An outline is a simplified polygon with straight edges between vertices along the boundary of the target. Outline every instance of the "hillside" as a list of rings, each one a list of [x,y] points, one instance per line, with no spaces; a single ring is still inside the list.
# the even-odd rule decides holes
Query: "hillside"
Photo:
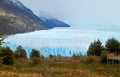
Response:
[[[1,23],[0,28],[0,34],[10,34],[19,33],[32,31],[36,30],[40,30],[49,29],[55,27],[63,27],[60,25],[59,24],[59,23],[58,24],[50,23],[49,24],[45,21],[44,21],[33,13],[32,11],[25,6],[20,2],[17,0],[0,0],[0,25]],[[67,25],[63,25],[66,27],[68,27],[70,26],[66,24]],[[54,25],[51,27],[49,27],[49,25]],[[57,22],[61,22],[62,21],[57,20],[59,21]],[[63,24],[65,24],[64,22]]]

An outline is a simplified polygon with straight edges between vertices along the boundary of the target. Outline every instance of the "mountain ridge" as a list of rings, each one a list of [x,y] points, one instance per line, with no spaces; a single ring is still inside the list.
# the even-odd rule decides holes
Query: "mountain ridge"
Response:
[[[1,26],[0,27],[0,33],[3,34],[1,33],[5,34],[3,33],[7,34],[5,33],[9,34],[20,33],[32,31],[36,30],[40,30],[49,29],[55,27],[63,27],[60,25],[58,26],[58,24],[50,23],[49,23],[45,21],[44,21],[32,12],[32,10],[31,10],[22,4],[20,1],[16,0],[0,0],[0,19],[1,17],[0,21],[8,20],[9,22],[13,22],[11,23],[5,24]],[[13,32],[11,31],[9,33],[9,29],[7,28],[8,26],[12,28],[10,29],[13,30],[11,29],[15,30]],[[4,30],[1,29],[6,29],[6,31],[8,30],[8,32],[2,31]],[[68,27],[70,26],[66,24],[66,25],[63,26]],[[0,24],[3,24],[1,21]],[[60,21],[58,20],[58,22],[62,22]],[[45,20],[47,20],[46,18]],[[64,22],[63,24],[65,24]],[[49,26],[50,24],[50,28]],[[4,28],[1,28],[2,27]]]

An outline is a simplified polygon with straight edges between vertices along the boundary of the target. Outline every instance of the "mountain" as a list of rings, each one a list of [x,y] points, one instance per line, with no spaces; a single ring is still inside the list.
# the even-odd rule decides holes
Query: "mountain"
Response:
[[[40,12],[40,16],[39,16],[43,24],[46,25],[47,28],[60,27],[69,27],[69,25],[53,17],[47,13],[42,11]]]
[[[69,25],[63,22],[58,20],[58,19],[55,18],[51,19],[43,18],[42,21],[44,25],[48,28],[59,27],[69,27]]]
[[[49,29],[55,27],[68,27],[70,26],[56,19],[52,19],[48,20],[49,19],[45,18],[44,19],[37,16],[29,9],[22,4],[22,3],[17,0],[0,0],[0,25],[1,23],[0,28],[0,34],[10,34],[19,33],[32,31],[36,30],[40,30]]]

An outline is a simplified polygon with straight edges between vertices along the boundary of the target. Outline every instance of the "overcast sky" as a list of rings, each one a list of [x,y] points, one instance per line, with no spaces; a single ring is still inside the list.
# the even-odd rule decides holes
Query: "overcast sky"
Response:
[[[24,5],[28,7],[32,10],[38,15],[39,15],[40,11],[42,11],[46,12],[54,17],[55,17],[68,23],[72,25],[77,25],[77,26],[82,24],[86,24],[103,25],[120,25],[120,0],[18,0],[21,1],[23,4],[24,2]]]

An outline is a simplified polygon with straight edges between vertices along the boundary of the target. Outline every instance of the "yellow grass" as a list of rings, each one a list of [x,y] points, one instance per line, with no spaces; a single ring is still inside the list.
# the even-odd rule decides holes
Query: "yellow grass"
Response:
[[[29,63],[26,63],[22,62],[24,63],[19,62],[12,66],[8,66],[2,65],[0,68],[0,77],[120,77],[119,71],[120,73],[120,65],[112,65],[102,64],[99,62],[95,62],[89,63],[86,61],[81,62],[83,61],[80,62],[44,62],[38,65],[33,65]]]
[[[4,71],[0,71],[0,77],[44,77],[39,73],[24,73],[16,72]]]

